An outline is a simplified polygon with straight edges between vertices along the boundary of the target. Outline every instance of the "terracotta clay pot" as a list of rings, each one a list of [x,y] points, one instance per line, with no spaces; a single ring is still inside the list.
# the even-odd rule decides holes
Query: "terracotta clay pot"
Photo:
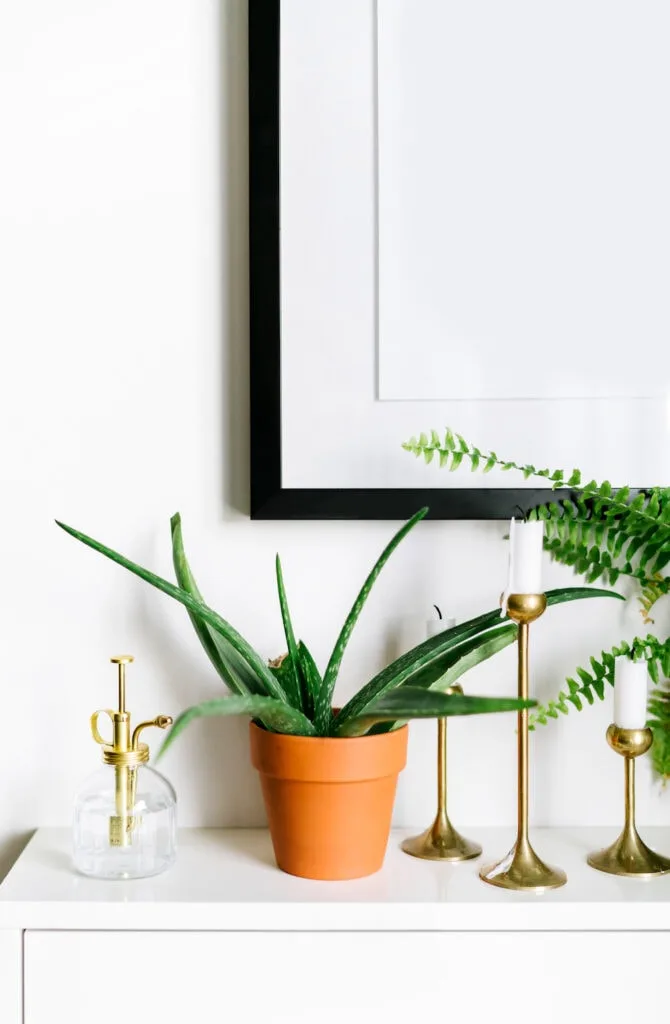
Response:
[[[406,763],[408,727],[384,734],[354,738],[316,738],[274,734],[251,722],[250,732],[252,764],[258,769],[277,864],[284,872],[307,878],[325,880],[353,879],[375,873],[381,868],[387,846],[398,775]]]

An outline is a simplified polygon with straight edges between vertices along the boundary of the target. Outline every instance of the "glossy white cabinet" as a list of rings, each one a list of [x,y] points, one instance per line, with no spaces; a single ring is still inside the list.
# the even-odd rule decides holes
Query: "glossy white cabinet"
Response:
[[[27,932],[25,942],[25,1024],[92,1024],[118,1024],[122,1005],[129,1010],[128,1018],[175,1022],[231,1020],[269,1024],[359,1024],[419,1019],[515,1022],[532,1019],[547,1024],[608,1020],[615,976],[617,1019],[634,1020],[639,1010],[641,978],[662,977],[670,955],[670,935],[660,940],[652,933],[369,933],[228,933]],[[659,991],[658,1013],[663,1008]],[[647,1013],[653,1004],[645,999]]]
[[[269,838],[263,830],[186,830],[181,833],[178,863],[164,876],[133,882],[102,882],[75,875],[70,868],[68,830],[39,830],[0,889],[0,1024],[117,1024],[122,1019],[150,1019],[170,1024],[227,1020],[268,1024],[376,1024],[420,1018],[479,1021],[589,1024],[615,1016],[625,1020],[667,1013],[662,986],[646,980],[662,978],[670,956],[670,875],[647,883],[602,875],[585,866],[587,851],[610,840],[614,830],[537,830],[534,834],[538,850],[568,871],[568,886],[540,897],[512,894],[481,884],[477,864],[445,865],[420,862],[399,852],[400,833],[392,836],[384,869],[372,878],[340,883],[311,882],[285,875],[275,868]],[[512,839],[506,830],[474,830],[490,859],[500,855]],[[649,829],[644,836],[661,850],[670,847],[670,829]]]

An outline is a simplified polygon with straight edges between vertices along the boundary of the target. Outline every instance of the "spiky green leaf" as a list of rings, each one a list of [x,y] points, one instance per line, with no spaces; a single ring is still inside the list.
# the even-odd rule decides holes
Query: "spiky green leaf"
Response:
[[[269,730],[277,733],[301,736],[315,736],[315,730],[312,724],[299,710],[292,707],[283,701],[268,697],[249,695],[245,696],[233,696],[205,701],[189,708],[180,714],[175,721],[159,752],[158,758],[162,757],[176,739],[193,720],[203,717],[247,715],[258,720]]]
[[[56,521],[58,526],[77,540],[125,568],[183,605],[228,641],[250,670],[256,674],[267,695],[285,701],[286,695],[263,660],[245,639],[229,623],[203,602],[196,599],[185,590],[131,561],[112,549],[64,523]]]
[[[515,698],[499,698],[448,694],[441,691],[410,687],[402,687],[384,694],[368,708],[365,714],[348,720],[344,729],[340,732],[341,736],[358,736],[366,733],[377,723],[392,720],[444,717],[518,711],[536,706],[536,701],[522,701]]]
[[[380,573],[392,554],[404,538],[418,522],[422,520],[428,512],[428,508],[422,508],[407,522],[399,529],[380,555],[357,596],[338,637],[331,655],[316,702],[315,715],[315,726],[320,733],[326,733],[329,729],[332,711],[331,707],[334,688],[347,644],[369,594]]]
[[[282,621],[288,650],[288,666],[285,676],[285,688],[288,701],[294,707],[304,711],[301,684],[299,673],[299,665],[298,650],[292,623],[284,583],[280,555],[276,554],[276,578]]]

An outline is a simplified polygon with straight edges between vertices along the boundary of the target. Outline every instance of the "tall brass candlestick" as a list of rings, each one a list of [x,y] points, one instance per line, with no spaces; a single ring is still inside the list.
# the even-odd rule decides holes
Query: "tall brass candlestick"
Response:
[[[645,878],[670,872],[670,860],[652,851],[640,838],[635,823],[635,759],[650,749],[653,741],[653,734],[649,728],[637,729],[624,729],[612,723],[607,730],[607,740],[611,748],[624,757],[625,773],[625,822],[623,830],[615,842],[606,849],[590,854],[587,859],[589,865],[598,870],[618,875]]]
[[[419,835],[406,840],[401,844],[404,852],[422,859],[455,862],[471,859],[481,855],[482,849],[480,845],[465,838],[454,828],[449,819],[447,811],[447,718],[439,718],[438,723],[437,768],[438,807],[436,817],[432,825],[425,831]],[[462,688],[456,684],[445,692],[462,693]]]
[[[517,837],[513,848],[503,860],[480,871],[480,878],[489,884],[516,891],[540,892],[562,886],[567,880],[566,874],[560,869],[548,866],[536,854],[530,842],[528,821],[529,775],[528,709],[518,712],[517,752],[518,756]],[[529,694],[529,625],[542,615],[546,607],[546,598],[544,594],[512,594],[508,596],[507,609],[509,617],[519,624],[518,643],[518,697],[527,701]]]

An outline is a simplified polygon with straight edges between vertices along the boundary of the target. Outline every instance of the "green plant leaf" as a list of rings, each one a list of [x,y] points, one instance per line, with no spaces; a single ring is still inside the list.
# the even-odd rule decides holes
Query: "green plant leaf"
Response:
[[[332,713],[332,696],[344,653],[352,632],[373,586],[380,573],[391,555],[410,530],[427,514],[429,508],[422,508],[407,522],[399,529],[380,556],[369,574],[352,607],[337,640],[330,658],[316,702],[315,715],[315,724],[319,733],[325,734],[329,731]],[[427,444],[427,438],[422,435],[421,442]]]
[[[516,624],[508,623],[498,628],[490,630],[459,644],[440,659],[440,663],[434,662],[427,669],[412,676],[410,682],[412,687],[429,688],[443,692],[453,685],[471,668],[489,658],[514,642],[518,631]],[[378,726],[374,729],[375,733],[388,731],[399,723],[388,723],[384,726]],[[405,690],[407,686],[400,686],[398,690]]]
[[[186,591],[124,557],[112,549],[62,522],[56,521],[58,526],[71,536],[125,568],[183,605],[227,640],[243,660],[251,671],[255,673],[268,695],[285,702],[287,696],[263,660],[251,646],[229,623],[203,602],[197,600]]]
[[[303,642],[299,640],[298,647],[298,656],[302,688],[304,713],[311,719],[313,719],[316,696],[319,692],[322,683],[322,679],[317,666],[309,650]]]
[[[503,626],[476,637],[457,646],[451,653],[447,660],[448,666],[444,674],[429,684],[431,689],[443,691],[450,687],[472,668],[514,643],[516,639],[518,628],[515,623],[509,623]],[[412,686],[421,685],[421,672],[413,679]]]
[[[289,703],[300,710],[304,711],[299,673],[298,651],[286,595],[280,558],[277,553],[276,560],[276,576],[279,600],[284,631],[288,649],[288,658],[289,666],[285,675],[286,683],[285,687]]]
[[[366,713],[370,705],[388,691],[400,686],[413,685],[415,678],[420,678],[425,686],[432,686],[450,667],[451,650],[470,638],[486,633],[501,623],[500,609],[495,609],[428,639],[397,659],[379,673],[354,696],[342,709],[333,724],[333,730],[336,735],[340,735],[348,719]],[[547,605],[552,606],[579,599],[602,597],[608,597],[623,600],[622,596],[613,591],[583,587],[559,588],[546,593]]]
[[[535,706],[537,702],[532,700],[524,701],[514,698],[494,698],[445,693],[435,690],[429,690],[407,686],[386,693],[368,707],[364,715],[358,716],[349,720],[339,735],[348,737],[362,735],[377,723],[389,720],[461,716],[479,714],[518,711]]]
[[[602,652],[599,659],[592,656],[590,660],[590,671],[580,667],[575,670],[580,682],[571,677],[566,680],[567,688],[559,692],[558,696],[545,707],[541,707],[530,717],[529,724],[531,729],[540,724],[546,724],[546,717],[550,706],[565,714],[569,712],[569,704],[581,711],[584,700],[589,705],[594,704],[596,699],[604,700],[607,684],[614,686],[615,663],[617,658],[628,656],[633,658],[646,660],[649,673],[652,679],[657,679],[664,663],[670,654],[670,639],[663,643],[651,634],[643,638],[637,637],[631,643],[624,641],[608,650]],[[651,717],[655,716],[659,708],[654,702],[658,693],[663,691],[656,690],[649,701],[648,710]],[[666,717],[662,714],[658,718],[664,723]],[[666,721],[670,724],[670,707]]]
[[[233,696],[205,701],[189,708],[180,714],[175,721],[158,754],[159,760],[189,724],[197,718],[215,716],[234,716],[247,715],[259,720],[270,731],[285,734],[304,736],[315,736],[314,726],[301,712],[282,701],[274,698],[251,695],[245,696]]]
[[[187,609],[188,615],[198,637],[214,668],[232,692],[238,695],[244,695],[250,693],[263,694],[262,684],[225,638],[191,610]],[[201,604],[205,603],[199,590],[186,557],[184,549],[180,514],[176,513],[171,519],[171,531],[174,569],[178,585]]]

